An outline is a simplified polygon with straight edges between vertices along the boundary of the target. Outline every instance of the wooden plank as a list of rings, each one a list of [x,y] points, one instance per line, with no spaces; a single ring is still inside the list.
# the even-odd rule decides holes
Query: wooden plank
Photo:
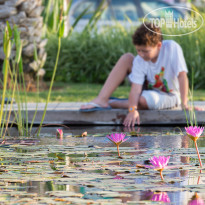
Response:
[[[105,111],[99,111],[86,113],[82,112],[79,112],[79,108],[82,103],[49,103],[47,109],[46,115],[44,120],[44,124],[54,124],[91,125],[121,125],[124,119],[127,114],[127,109],[113,109]],[[139,110],[140,116],[141,125],[183,125],[187,123],[186,119],[185,114],[183,110],[178,109],[170,110]],[[36,107],[36,103],[28,103],[27,108],[28,116],[28,120],[31,124],[35,111]],[[45,105],[45,103],[38,104],[38,109],[35,120],[35,124],[40,124],[42,117]],[[195,112],[198,124],[204,124],[205,116],[205,111],[197,111]],[[17,104],[15,104],[12,109],[18,111]],[[14,114],[12,111],[10,122],[14,119]],[[22,115],[26,116],[25,115],[25,111],[22,111]],[[205,102],[200,106],[204,106]],[[187,112],[188,119],[189,118],[188,111]]]
[[[87,125],[94,125],[98,124],[109,125],[121,125],[127,113],[127,110],[115,109],[108,111],[100,111],[87,113],[83,113],[78,111],[66,110],[58,110],[52,111],[48,110],[45,117],[44,123],[47,124],[51,123],[52,124],[70,124],[75,125],[73,124],[80,125],[78,124]],[[184,111],[178,110],[140,110],[140,117],[141,125],[179,125],[186,124],[187,122]],[[198,124],[204,124],[205,115],[205,111],[197,111],[196,114]],[[38,124],[40,123],[42,117],[43,111],[38,111],[36,116],[35,123]],[[33,117],[34,111],[29,111],[29,122],[31,122]],[[187,111],[187,115],[189,119],[189,116]]]

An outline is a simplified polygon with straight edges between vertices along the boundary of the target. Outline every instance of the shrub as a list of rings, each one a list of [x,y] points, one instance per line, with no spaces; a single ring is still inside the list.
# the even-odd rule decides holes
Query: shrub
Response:
[[[130,52],[136,55],[135,47],[133,46],[131,37],[134,30],[126,30],[119,25],[112,29],[108,29],[101,33],[93,32],[95,31],[90,32],[74,33],[68,38],[62,39],[62,47],[56,77],[56,81],[71,82],[103,83],[106,79],[109,73],[121,55],[127,52]],[[191,34],[182,36],[166,37],[165,35],[164,39],[172,39],[176,41],[181,45],[189,71],[189,78],[191,84],[191,70],[194,69],[194,88],[205,88],[205,37],[205,24],[201,29]],[[45,63],[46,75],[46,80],[49,80],[52,74],[52,70],[49,69],[54,67],[53,66],[55,59],[57,48],[57,42],[56,37],[50,35],[47,47],[47,51],[48,55],[46,65]]]
[[[68,38],[62,39],[62,47],[56,77],[56,81],[73,82],[82,82],[103,83],[111,70],[121,55],[127,52],[131,52],[136,54],[134,46],[132,44],[132,40],[131,36],[133,32],[127,32],[123,27],[118,27],[112,30],[105,29],[102,33],[93,32],[91,33],[87,31],[82,33],[74,33]],[[50,69],[54,63],[57,48],[56,37],[52,36],[49,39],[47,46],[47,51],[48,55],[46,65],[45,63],[46,73],[46,77],[45,79],[49,80],[52,73]]]
[[[205,33],[205,24],[203,24],[203,26],[197,31],[193,33],[191,33],[187,35],[182,36],[178,36],[166,37],[166,39],[172,39],[179,43],[182,47],[185,58],[189,72],[188,74],[190,81],[191,84],[192,82],[192,76],[191,78],[192,73],[192,69],[193,69],[194,77],[194,88],[196,89],[201,88],[205,89],[205,80],[204,82],[205,76],[205,37],[204,39]],[[186,29],[187,33],[193,31],[190,29]],[[205,20],[205,13],[201,13],[202,16]],[[176,33],[175,30],[174,33]],[[173,33],[173,28],[172,31]]]

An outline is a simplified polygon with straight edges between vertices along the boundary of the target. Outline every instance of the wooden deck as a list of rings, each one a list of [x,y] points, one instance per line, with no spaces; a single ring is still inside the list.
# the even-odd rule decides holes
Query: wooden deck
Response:
[[[75,103],[49,103],[47,109],[46,115],[44,120],[44,124],[56,124],[79,125],[121,125],[127,113],[127,109],[112,109],[108,111],[98,111],[86,113],[79,112],[79,108],[82,103],[77,102]],[[140,113],[140,119],[141,125],[185,125],[187,122],[184,111],[179,109],[172,109],[168,110],[143,110],[139,111]],[[40,124],[44,109],[45,105],[44,103],[40,103],[37,107],[37,112],[35,120],[35,124]],[[28,121],[31,123],[36,109],[36,103],[29,103],[27,106],[28,117]],[[198,124],[205,125],[205,111],[197,111],[195,112]],[[11,115],[10,121],[14,120],[14,112],[18,109],[16,103],[13,107],[13,111]],[[200,102],[195,102],[195,105],[201,107],[205,108],[205,102],[198,101]],[[187,115],[189,118],[189,114],[187,110]]]

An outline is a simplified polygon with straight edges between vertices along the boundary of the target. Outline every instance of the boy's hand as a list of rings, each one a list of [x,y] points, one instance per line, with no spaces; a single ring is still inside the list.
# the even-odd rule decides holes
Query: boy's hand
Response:
[[[139,126],[140,122],[140,118],[139,113],[136,109],[134,112],[129,112],[126,117],[123,123],[123,125],[128,127],[133,126],[135,126],[136,119]]]

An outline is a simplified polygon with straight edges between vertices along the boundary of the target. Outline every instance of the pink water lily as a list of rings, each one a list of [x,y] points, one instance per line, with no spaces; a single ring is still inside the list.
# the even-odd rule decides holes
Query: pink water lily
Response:
[[[190,127],[185,127],[186,132],[189,137],[194,141],[196,141],[201,135],[203,133],[204,127],[200,127],[194,126],[195,127],[191,126],[188,126]]]
[[[126,135],[122,133],[113,133],[109,136],[108,134],[106,137],[115,144],[118,145],[119,145],[123,142],[124,142],[130,138],[126,138],[125,140]]]
[[[205,127],[201,127],[193,126],[195,127],[191,126],[188,126],[190,127],[185,127],[186,132],[189,137],[194,141],[198,157],[200,164],[201,168],[202,166],[202,164],[198,148],[197,143],[198,138],[200,137],[203,132],[204,128]]]
[[[57,129],[56,132],[56,138],[61,139],[63,138],[63,133],[62,129]]]
[[[169,162],[170,156],[166,157],[165,156],[161,156],[157,157],[155,156],[151,158],[150,157],[150,161],[152,165],[153,166],[147,166],[147,165],[144,167],[149,168],[155,169],[159,171],[160,171],[160,175],[162,180],[163,180],[163,176],[162,173],[163,169],[167,166],[168,162]]]
[[[126,138],[125,139],[126,135],[122,133],[113,133],[109,136],[110,135],[105,136],[117,146],[118,155],[120,158],[119,145],[129,139],[130,138]]]
[[[169,156],[166,158],[165,156],[161,156],[157,157],[155,155],[154,157],[150,159],[150,163],[151,162],[155,169],[164,169],[165,165],[166,167],[170,158],[170,156]]]

